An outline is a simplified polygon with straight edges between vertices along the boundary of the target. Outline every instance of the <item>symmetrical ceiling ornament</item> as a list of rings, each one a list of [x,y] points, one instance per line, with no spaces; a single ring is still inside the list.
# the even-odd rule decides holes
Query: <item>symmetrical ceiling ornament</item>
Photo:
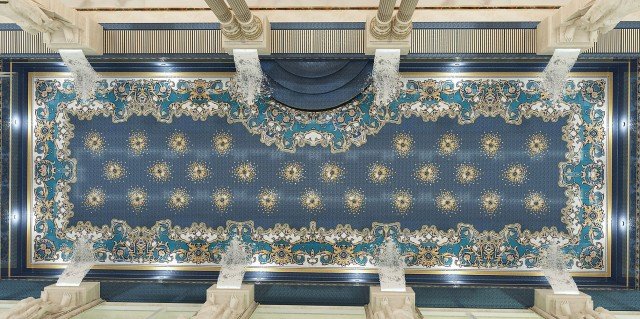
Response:
[[[375,250],[389,237],[395,238],[410,269],[460,269],[517,271],[537,269],[541,248],[559,240],[563,250],[571,255],[571,270],[606,273],[608,262],[607,222],[608,206],[606,169],[609,114],[607,88],[611,83],[600,77],[572,79],[567,85],[566,102],[552,107],[535,79],[520,78],[502,79],[408,79],[399,98],[385,107],[376,107],[369,92],[353,103],[329,112],[304,112],[281,108],[276,102],[259,100],[253,107],[238,103],[231,98],[221,79],[140,79],[114,78],[102,81],[93,104],[83,106],[78,104],[69,79],[34,78],[32,93],[34,125],[31,168],[34,177],[31,191],[34,209],[31,218],[31,262],[43,265],[70,260],[69,249],[74,238],[83,233],[92,236],[96,255],[101,263],[115,265],[220,265],[221,250],[235,234],[242,234],[242,240],[254,246],[254,265],[312,267],[371,267]],[[451,229],[441,229],[427,225],[404,230],[399,223],[372,223],[370,229],[356,229],[346,224],[324,229],[311,222],[309,227],[294,228],[279,223],[268,228],[254,227],[254,222],[229,222],[225,225],[193,224],[187,227],[177,226],[170,220],[160,220],[152,227],[132,227],[124,220],[112,220],[110,224],[73,223],[75,209],[68,196],[75,182],[77,161],[68,149],[75,133],[70,119],[87,120],[108,116],[115,122],[123,122],[134,116],[152,116],[164,123],[183,115],[199,121],[212,116],[225,116],[230,123],[239,122],[252,132],[260,134],[262,142],[276,145],[287,152],[309,144],[331,147],[333,151],[346,151],[350,145],[360,145],[389,123],[399,123],[406,117],[419,117],[426,121],[436,121],[444,117],[456,118],[459,124],[470,124],[480,117],[500,117],[507,123],[516,125],[532,117],[551,122],[567,119],[562,134],[567,148],[566,161],[559,164],[560,187],[566,188],[567,203],[560,213],[565,229],[543,227],[533,230],[525,229],[519,224],[504,225],[504,228],[482,231],[463,223]],[[320,192],[308,190],[302,204],[306,205],[309,214],[316,213],[324,202]],[[192,200],[179,189],[170,194],[172,208],[179,209]],[[400,206],[416,201],[399,190],[393,196]],[[442,208],[452,207],[458,200],[442,193]],[[398,144],[402,151],[410,143],[405,139]],[[539,207],[540,200],[533,200],[533,207]],[[497,199],[491,198],[487,201],[490,206]]]

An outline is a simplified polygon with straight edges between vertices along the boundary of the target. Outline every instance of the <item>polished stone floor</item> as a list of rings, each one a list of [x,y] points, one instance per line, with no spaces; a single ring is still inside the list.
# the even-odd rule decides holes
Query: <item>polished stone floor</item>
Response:
[[[200,308],[199,304],[137,303],[105,302],[73,318],[76,319],[175,319],[182,315],[187,317],[195,313]],[[260,305],[250,319],[323,319],[327,318],[334,319],[366,319],[364,307],[306,306],[265,305]],[[421,308],[422,315],[428,319],[514,319],[541,318],[530,310],[520,309],[471,309],[449,308]],[[617,319],[640,319],[640,312],[614,312]],[[16,301],[0,301],[0,318],[4,318],[2,314],[8,310]]]

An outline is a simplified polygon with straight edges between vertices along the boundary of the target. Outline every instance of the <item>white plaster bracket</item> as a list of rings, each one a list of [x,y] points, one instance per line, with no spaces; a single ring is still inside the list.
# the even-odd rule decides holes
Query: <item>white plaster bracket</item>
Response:
[[[596,40],[592,38],[589,32],[580,29],[576,29],[572,32],[568,32],[567,22],[573,19],[587,8],[588,0],[574,0],[559,9],[553,14],[540,22],[537,27],[536,38],[536,53],[540,55],[552,55],[555,49],[588,49],[592,47]]]
[[[369,304],[365,306],[365,308],[367,319],[419,319],[423,318],[422,313],[415,307],[415,293],[412,288],[407,287],[405,291],[382,291],[381,286],[370,286],[370,299]]]
[[[74,9],[67,7],[59,0],[35,0],[46,14],[55,18],[66,21],[63,27],[55,31],[43,33],[43,41],[51,50],[68,49],[79,49],[83,51],[85,55],[99,55],[103,54],[103,27],[88,15],[81,14]]]
[[[603,308],[597,308],[594,310],[592,298],[588,295],[583,293],[577,294],[554,294],[553,290],[549,289],[535,289],[534,305],[531,309],[544,318],[549,319],[593,318],[606,319],[614,319],[615,317]]]

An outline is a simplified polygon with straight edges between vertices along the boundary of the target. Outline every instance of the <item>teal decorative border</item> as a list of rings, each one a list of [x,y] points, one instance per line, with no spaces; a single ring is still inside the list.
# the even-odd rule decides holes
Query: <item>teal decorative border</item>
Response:
[[[80,105],[76,99],[72,80],[37,75],[30,83],[33,87],[32,194],[32,211],[29,237],[32,244],[29,262],[33,265],[49,265],[69,260],[74,240],[81,234],[88,234],[95,242],[95,252],[100,262],[109,265],[217,265],[230,238],[237,235],[253,245],[254,265],[311,267],[315,269],[343,267],[368,267],[374,264],[373,256],[378,246],[389,236],[397,241],[411,270],[442,269],[523,271],[537,269],[540,249],[553,240],[559,241],[571,257],[570,264],[574,271],[605,273],[608,266],[607,151],[609,107],[607,77],[596,76],[572,79],[566,83],[564,102],[552,107],[535,78],[471,78],[453,79],[413,78],[405,79],[400,97],[387,106],[375,106],[371,91],[366,91],[352,101],[334,110],[316,113],[294,110],[267,98],[262,99],[252,106],[238,103],[228,92],[225,79],[180,78],[168,79],[109,78],[101,81],[95,99]],[[444,116],[457,119],[459,124],[471,124],[480,116],[501,117],[508,123],[517,125],[534,116],[547,121],[567,120],[562,137],[567,143],[566,162],[560,163],[560,186],[565,188],[568,203],[561,213],[567,230],[545,227],[536,231],[521,229],[520,224],[511,224],[498,231],[478,231],[471,225],[460,223],[456,229],[442,230],[426,225],[419,229],[403,229],[399,223],[384,224],[373,223],[371,229],[353,229],[348,225],[338,225],[332,229],[319,228],[312,222],[308,228],[294,229],[285,224],[277,224],[268,229],[254,227],[251,221],[242,222],[228,221],[226,227],[217,225],[213,228],[202,223],[183,228],[172,224],[172,220],[160,220],[151,228],[131,227],[123,220],[113,220],[111,225],[95,226],[88,222],[69,225],[74,209],[67,195],[74,182],[76,162],[68,148],[74,129],[69,120],[71,116],[90,121],[95,116],[110,116],[114,123],[126,121],[130,116],[153,116],[159,121],[169,123],[177,116],[191,116],[195,122],[211,116],[226,117],[229,123],[242,123],[250,133],[259,134],[262,142],[286,152],[294,152],[300,147],[323,146],[334,152],[346,152],[354,145],[361,145],[388,123],[400,124],[403,118],[417,116],[426,121],[435,121]]]

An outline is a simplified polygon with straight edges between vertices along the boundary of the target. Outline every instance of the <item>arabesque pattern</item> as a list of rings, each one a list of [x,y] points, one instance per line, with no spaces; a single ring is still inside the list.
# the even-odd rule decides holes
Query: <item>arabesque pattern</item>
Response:
[[[559,241],[565,252],[572,256],[571,265],[573,270],[605,272],[607,264],[607,168],[608,78],[594,76],[567,81],[563,103],[553,108],[535,78],[438,79],[428,78],[405,79],[400,97],[386,106],[374,106],[371,92],[366,91],[352,101],[332,111],[314,113],[295,110],[271,100],[262,99],[250,106],[236,102],[226,89],[226,79],[205,79],[199,78],[159,79],[109,78],[101,80],[95,99],[84,105],[77,104],[72,81],[62,78],[35,77],[33,81],[32,204],[31,228],[32,249],[31,262],[47,264],[69,260],[74,238],[83,233],[91,236],[98,261],[109,264],[208,265],[220,263],[221,253],[233,234],[238,233],[254,248],[254,265],[272,265],[314,267],[369,267],[377,247],[388,237],[396,239],[410,269],[535,270],[538,264],[540,248],[552,241]],[[418,117],[427,122],[446,117],[456,119],[459,125],[471,124],[480,117],[499,117],[509,124],[518,125],[533,117],[553,122],[563,120],[562,138],[567,144],[566,161],[559,164],[560,175],[559,186],[565,189],[566,207],[559,213],[566,228],[546,227],[535,230],[524,229],[518,224],[510,224],[492,231],[478,231],[473,225],[461,223],[455,228],[444,230],[427,224],[417,229],[405,229],[398,223],[373,223],[370,229],[355,229],[345,224],[329,228],[317,227],[314,221],[307,227],[293,228],[281,223],[269,228],[254,227],[254,222],[228,221],[226,225],[195,223],[188,227],[177,226],[171,219],[160,220],[152,227],[130,227],[125,220],[113,219],[110,225],[94,225],[87,221],[70,224],[75,209],[68,195],[75,181],[78,164],[68,147],[75,134],[71,119],[88,120],[98,116],[111,118],[114,123],[124,122],[133,116],[154,116],[159,122],[170,123],[175,117],[186,116],[200,122],[212,116],[225,117],[229,123],[241,123],[250,133],[260,135],[261,142],[287,152],[314,146],[327,148],[332,152],[348,152],[354,146],[360,146],[389,123],[400,124],[404,118]],[[397,156],[404,157],[412,152],[415,138],[399,134],[392,144]],[[307,190],[299,202],[310,212],[321,209],[323,202],[319,192]],[[183,189],[174,189],[167,205],[173,209],[184,209],[191,199]],[[411,207],[416,199],[402,189],[392,194],[394,203],[400,212]],[[472,185],[483,173],[471,165],[460,167],[457,179]],[[174,153],[179,154],[189,149],[189,137],[174,135],[166,141]],[[250,183],[255,175],[255,168],[239,162],[234,173],[240,182]],[[213,137],[212,146],[222,155],[235,144],[231,135]],[[364,199],[358,189],[345,195],[345,203],[357,212]],[[296,180],[305,171],[292,162],[277,178]],[[341,178],[341,166],[327,165],[322,183],[331,183]],[[214,205],[225,208],[233,197],[222,189],[211,195]],[[444,174],[427,168],[417,172],[416,179],[427,183]],[[437,201],[446,212],[458,204],[458,199],[443,192]],[[483,147],[489,158],[500,149],[501,141],[492,137]],[[265,210],[277,204],[278,198],[268,189],[261,193]],[[144,173],[160,180],[170,173],[170,167],[159,166]],[[528,203],[533,211],[545,211],[544,197],[532,196]],[[482,203],[490,210],[502,201],[500,197],[488,192]],[[207,178],[207,166],[194,167],[191,177],[195,180]],[[453,154],[456,150],[453,138],[438,145],[444,153]],[[144,152],[143,140],[135,138],[130,145],[132,152]],[[379,167],[371,170],[373,180],[391,172]],[[531,152],[536,156],[545,152],[540,137]],[[132,206],[145,199],[141,191],[131,195]],[[523,171],[514,171],[513,179],[518,181]],[[100,195],[91,204],[100,205]]]

